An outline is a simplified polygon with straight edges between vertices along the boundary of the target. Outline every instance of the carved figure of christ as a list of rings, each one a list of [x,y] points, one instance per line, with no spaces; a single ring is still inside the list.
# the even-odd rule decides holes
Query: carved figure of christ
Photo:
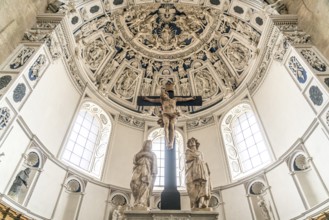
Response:
[[[165,134],[165,144],[168,149],[172,149],[173,147],[175,135],[175,127],[179,113],[176,106],[202,106],[202,100],[201,96],[174,96],[171,84],[162,89],[160,97],[152,96],[145,96],[147,97],[140,96],[137,101],[137,105],[142,106],[161,106],[162,111],[160,118],[157,122],[164,128]]]

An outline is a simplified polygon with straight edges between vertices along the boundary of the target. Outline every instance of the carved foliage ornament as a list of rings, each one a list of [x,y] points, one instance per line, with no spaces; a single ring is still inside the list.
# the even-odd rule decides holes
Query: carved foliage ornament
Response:
[[[310,35],[309,35],[304,32],[299,31],[296,31],[292,32],[286,32],[285,35],[286,36],[288,41],[293,44],[306,44],[310,43],[310,37],[311,39]]]
[[[89,43],[85,46],[83,56],[85,61],[91,69],[91,70],[95,71],[99,66],[105,57],[107,55],[108,51],[106,44],[99,38],[98,38]]]
[[[190,129],[201,127],[214,122],[214,117],[212,116],[207,116],[209,117],[204,117],[196,119],[197,120],[188,121],[187,124],[187,128]]]
[[[108,99],[114,99],[132,110],[137,109],[134,99],[135,95],[159,95],[160,87],[159,78],[163,77],[172,80],[176,86],[176,94],[186,96],[197,94],[199,90],[206,100],[212,98],[212,103],[223,101],[223,95],[220,90],[226,88],[228,94],[232,94],[242,81],[244,77],[243,73],[248,66],[253,51],[243,44],[248,41],[253,45],[257,45],[260,34],[247,23],[228,15],[224,14],[219,10],[182,4],[157,4],[128,6],[121,14],[111,14],[99,17],[82,25],[79,29],[74,32],[78,47],[75,52],[84,59],[86,66],[91,69],[94,75],[88,75],[101,95]],[[215,66],[215,71],[208,74],[200,73],[200,77],[196,74],[191,76],[193,70],[205,66],[206,62]],[[230,40],[232,34],[244,37],[246,41]],[[76,67],[72,68],[74,72],[74,79],[79,74]],[[99,39],[104,44],[94,42],[90,39]],[[201,80],[201,75],[206,75],[205,81]],[[134,74],[127,74],[128,69],[132,70]],[[198,82],[191,81],[193,76]],[[208,88],[200,87],[204,83]],[[183,39],[185,43],[178,43]],[[123,64],[128,66],[122,69]],[[194,111],[190,108],[185,111]]]
[[[213,77],[208,70],[204,69],[195,73],[194,78],[195,86],[197,94],[201,95],[204,100],[206,100],[213,96],[217,95],[220,91],[215,79]]]
[[[16,87],[13,92],[13,98],[14,102],[18,103],[19,102],[23,99],[26,93],[26,85],[23,83],[19,83]]]
[[[275,53],[273,58],[278,61],[279,61],[279,62],[283,60],[284,55],[286,54],[287,50],[289,47],[290,46],[286,38],[284,37],[283,36],[278,45],[277,51]]]
[[[40,71],[42,68],[46,63],[46,56],[42,54],[42,56],[41,54],[33,64],[29,70],[29,74],[28,75],[30,80],[32,81],[36,80],[39,76],[40,75]]]
[[[0,77],[0,90],[6,87],[7,87],[7,86],[10,82],[12,80],[12,76],[8,75],[7,75]]]
[[[50,36],[51,32],[51,30],[34,29],[24,33],[23,41],[24,40],[26,40],[34,42],[44,42],[48,40]]]
[[[33,48],[24,48],[12,62],[11,61],[10,68],[13,69],[17,69],[23,66],[32,55],[35,51],[35,49]]]
[[[55,33],[53,33],[50,38],[46,41],[46,44],[50,52],[52,59],[56,60],[56,59],[60,58],[62,54],[60,49],[60,45],[56,37]]]
[[[314,51],[307,49],[303,49],[301,52],[301,53],[303,56],[312,67],[312,68],[316,69],[316,70],[321,72],[325,72],[327,68],[326,64],[316,55]]]
[[[131,101],[134,96],[136,87],[138,82],[138,73],[134,72],[132,69],[128,68],[126,68],[118,79],[114,87],[114,90],[117,95],[129,101]]]
[[[183,5],[175,4],[163,4],[159,6],[159,4],[154,4],[147,7],[143,7],[142,13],[139,7],[134,7],[124,12],[122,19],[125,25],[128,29],[134,40],[144,47],[157,51],[174,51],[183,49],[192,45],[199,41],[200,38],[202,38],[213,21],[208,11],[203,8],[195,7],[184,7]]]
[[[126,124],[140,128],[143,128],[145,123],[145,122],[132,116],[124,115],[120,114],[119,117],[119,121],[120,121]]]
[[[312,86],[311,86],[309,90],[309,94],[310,98],[314,105],[321,106],[324,100],[323,98],[323,94],[319,88],[319,87],[314,85]]]
[[[6,127],[9,122],[10,118],[10,109],[6,107],[2,107],[1,109],[0,107],[0,130],[1,130]]]
[[[251,52],[246,46],[241,43],[237,41],[235,41],[228,45],[228,46],[226,49],[225,54],[236,70],[241,73],[241,71],[245,69],[248,65],[249,61],[251,58]]]
[[[295,56],[292,56],[289,60],[289,64],[288,62],[289,67],[292,72],[296,77],[299,83],[304,84],[307,80],[307,78],[308,76],[306,71],[302,66]]]

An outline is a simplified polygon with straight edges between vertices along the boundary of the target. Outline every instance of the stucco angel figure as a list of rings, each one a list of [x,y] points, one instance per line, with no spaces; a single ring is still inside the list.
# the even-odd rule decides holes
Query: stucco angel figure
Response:
[[[134,209],[138,209],[147,210],[150,205],[150,197],[152,194],[154,183],[157,173],[157,160],[156,156],[152,151],[152,144],[151,140],[144,141],[142,149],[135,155],[133,161],[134,165],[132,177],[130,185],[134,199]]]
[[[205,210],[209,209],[208,206],[211,195],[210,171],[207,163],[204,162],[202,153],[198,149],[200,145],[197,139],[193,138],[188,139],[187,146],[188,148],[185,153],[186,161],[186,184],[187,190],[190,200],[191,209],[205,209]]]

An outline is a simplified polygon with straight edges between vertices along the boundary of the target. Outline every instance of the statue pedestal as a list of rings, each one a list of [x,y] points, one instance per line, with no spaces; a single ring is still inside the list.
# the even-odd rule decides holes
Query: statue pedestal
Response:
[[[217,220],[217,218],[219,214],[218,212],[210,211],[204,211],[174,210],[161,210],[143,211],[139,211],[134,210],[130,211],[125,211],[124,213],[126,217],[127,220],[167,220],[171,219],[180,220]]]

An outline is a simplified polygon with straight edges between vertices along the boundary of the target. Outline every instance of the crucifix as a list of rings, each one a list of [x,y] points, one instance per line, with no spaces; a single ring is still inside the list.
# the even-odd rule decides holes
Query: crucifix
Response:
[[[177,106],[202,106],[202,96],[174,96],[173,85],[169,80],[165,88],[162,89],[160,97],[158,96],[149,96],[147,97],[139,96],[137,100],[137,106],[161,106],[161,114],[158,123],[162,127],[164,127],[165,135],[165,143],[166,147],[165,152],[165,183],[164,190],[161,194],[161,210],[180,210],[180,195],[177,189],[176,176],[176,160],[175,131],[175,127],[179,113],[177,110]]]

